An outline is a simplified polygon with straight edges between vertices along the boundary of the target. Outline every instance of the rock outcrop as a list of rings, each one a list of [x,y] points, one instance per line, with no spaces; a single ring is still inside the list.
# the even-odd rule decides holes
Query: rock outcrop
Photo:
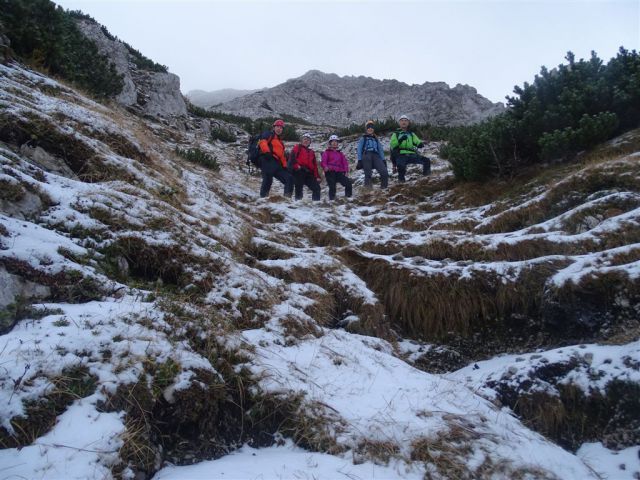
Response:
[[[133,60],[133,56],[125,44],[115,39],[109,38],[103,31],[101,25],[88,19],[78,19],[77,24],[82,33],[96,44],[100,52],[108,57],[114,65],[117,72],[123,76],[124,87],[121,93],[116,97],[116,101],[126,107],[130,107],[138,113],[158,117],[182,116],[187,114],[187,107],[180,91],[180,80],[177,75],[166,72],[155,72],[138,68]]]
[[[426,82],[421,85],[411,85],[395,80],[379,80],[362,76],[340,76],[312,70],[298,78],[291,79],[280,85],[229,101],[215,108],[222,111],[257,118],[289,114],[317,124],[341,126],[363,122],[371,118],[381,119],[407,114],[415,121],[443,125],[465,125],[475,123],[504,111],[503,103],[493,103],[481,95],[473,87],[458,84],[453,89],[443,82]]]

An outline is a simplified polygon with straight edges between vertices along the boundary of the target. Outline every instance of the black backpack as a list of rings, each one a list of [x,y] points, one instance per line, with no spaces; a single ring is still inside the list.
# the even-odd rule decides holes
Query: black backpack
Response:
[[[259,168],[260,166],[260,157],[262,153],[260,149],[258,144],[261,139],[267,139],[270,150],[272,150],[271,142],[273,138],[272,132],[265,132],[261,134],[257,134],[250,136],[249,141],[247,152],[247,159],[246,163],[249,168],[253,165]]]

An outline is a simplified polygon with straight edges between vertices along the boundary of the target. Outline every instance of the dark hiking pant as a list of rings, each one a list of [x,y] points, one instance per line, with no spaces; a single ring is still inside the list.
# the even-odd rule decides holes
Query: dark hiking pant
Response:
[[[407,164],[419,164],[423,165],[423,175],[429,175],[431,170],[430,159],[426,157],[416,154],[402,154],[397,157],[396,162],[397,169],[398,175],[398,180],[401,182],[405,182],[405,177],[407,169]]]
[[[364,181],[364,186],[368,187],[372,186],[372,172],[374,168],[377,170],[380,176],[381,188],[387,188],[389,176],[385,160],[381,159],[378,153],[369,151],[371,152],[365,152],[362,157],[362,164],[365,176]]]
[[[350,179],[342,172],[330,171],[325,171],[325,177],[327,181],[329,192],[329,199],[334,201],[336,193],[336,184],[339,183],[345,187],[345,197],[352,197],[352,183]]]
[[[291,175],[281,164],[277,159],[269,155],[263,155],[261,159],[262,182],[260,190],[260,197],[265,197],[269,194],[274,177],[284,185],[284,196],[291,197],[293,190],[293,179]]]
[[[299,200],[303,198],[303,189],[305,185],[312,191],[312,200],[316,201],[320,200],[320,185],[314,175],[310,171],[303,169],[298,170],[294,170],[293,175],[293,179],[295,191],[295,199]]]

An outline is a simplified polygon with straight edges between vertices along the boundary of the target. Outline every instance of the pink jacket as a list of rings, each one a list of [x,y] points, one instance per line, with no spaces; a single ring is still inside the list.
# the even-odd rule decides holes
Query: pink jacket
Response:
[[[324,171],[334,171],[341,172],[345,173],[349,171],[349,166],[348,162],[346,158],[342,152],[337,150],[327,149],[322,153],[321,160],[321,165]]]

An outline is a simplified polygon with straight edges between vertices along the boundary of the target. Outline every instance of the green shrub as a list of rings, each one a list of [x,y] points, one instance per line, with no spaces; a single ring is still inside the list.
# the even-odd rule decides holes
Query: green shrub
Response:
[[[540,149],[540,158],[543,160],[548,160],[568,157],[582,149],[591,147],[611,137],[615,131],[619,124],[617,115],[609,112],[603,112],[599,114],[591,116],[585,114],[580,120],[577,128],[568,127],[548,133],[544,133],[538,142]]]
[[[101,25],[100,27],[102,32],[109,40],[121,42],[127,49],[129,53],[133,56],[134,62],[139,69],[160,73],[166,73],[169,69],[165,66],[157,63],[146,57],[127,43],[119,39],[115,36],[111,34],[105,26]],[[94,18],[80,11],[67,11],[68,15],[74,18],[84,19],[89,20],[95,23],[99,23]]]
[[[435,141],[448,140],[460,127],[455,127],[439,125],[412,123],[410,126],[410,130],[414,131],[422,140]],[[374,132],[379,135],[395,131],[400,128],[397,121],[391,117],[388,117],[384,120],[374,120]],[[338,129],[337,134],[342,137],[357,134],[364,134],[364,123],[353,123],[347,127]]]
[[[265,118],[261,118],[244,123],[241,127],[251,134],[255,134],[270,130],[272,129],[273,122],[277,119],[274,117],[267,117]],[[289,123],[285,123],[281,139],[285,141],[299,141],[300,137],[295,127]]]
[[[210,139],[211,141],[218,140],[229,143],[236,142],[237,138],[235,134],[224,128],[218,128],[216,127],[211,129]]]
[[[590,60],[576,61],[571,51],[566,56],[568,63],[550,71],[543,67],[532,83],[513,88],[516,96],[508,98],[507,109],[505,113],[474,126],[460,128],[452,133],[449,145],[441,150],[441,154],[450,160],[458,179],[476,180],[488,177],[514,175],[521,167],[552,159],[570,159],[578,152],[632,128],[637,127],[640,121],[640,55],[635,51],[630,52],[621,47],[617,56],[604,65],[593,51]]]
[[[176,146],[175,153],[181,157],[190,162],[199,164],[211,170],[215,171],[219,171],[220,167],[217,158],[209,154],[198,148],[182,149]]]
[[[288,123],[293,123],[310,126],[308,125],[312,125],[314,124],[306,120],[296,116],[284,113],[280,113],[278,117]]]
[[[374,120],[374,130],[377,134],[381,134],[398,129],[399,128],[396,120],[391,117],[388,117],[384,120]],[[352,123],[347,127],[341,128],[337,130],[337,135],[341,137],[357,134],[364,134],[364,123]]]
[[[0,0],[0,20],[11,43],[12,50],[26,62],[36,67],[46,69],[50,74],[59,76],[86,90],[97,97],[110,97],[119,94],[124,86],[124,82],[106,56],[99,54],[97,47],[81,33],[75,24],[73,13],[66,12],[60,7],[48,0]]]

